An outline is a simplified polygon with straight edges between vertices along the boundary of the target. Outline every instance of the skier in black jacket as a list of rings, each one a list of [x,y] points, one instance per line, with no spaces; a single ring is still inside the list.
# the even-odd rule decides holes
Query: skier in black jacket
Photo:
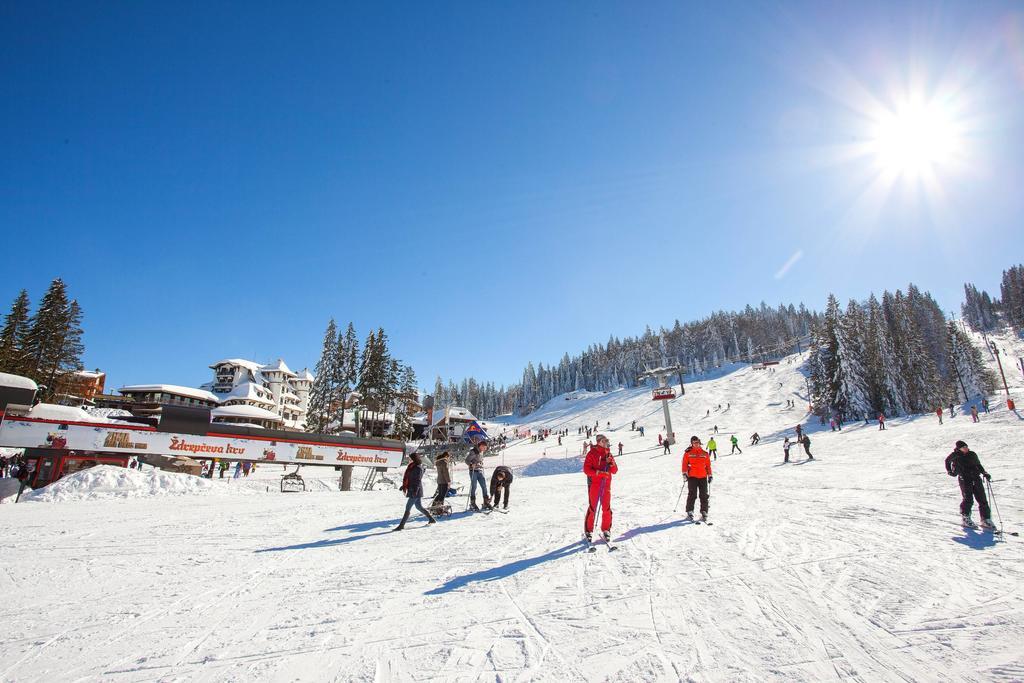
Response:
[[[504,494],[503,509],[507,509],[510,493],[510,487],[514,477],[511,470],[507,467],[503,465],[495,468],[492,474],[490,486],[491,499],[495,508],[498,507],[500,498],[503,490]]]
[[[423,471],[420,454],[415,452],[410,455],[411,462],[407,469],[401,490],[406,495],[407,499],[404,515],[395,531],[403,530],[414,506],[428,519],[428,524],[434,524],[436,520],[431,515],[423,506],[421,500],[423,493],[422,483]]]
[[[962,517],[962,522],[965,527],[978,528],[971,518],[971,512],[975,498],[977,499],[982,520],[981,526],[987,529],[994,529],[990,509],[982,479],[990,480],[991,476],[982,466],[976,453],[970,450],[965,442],[961,440],[956,442],[955,450],[946,457],[945,464],[946,470],[949,475],[958,477],[962,498],[960,509]]]

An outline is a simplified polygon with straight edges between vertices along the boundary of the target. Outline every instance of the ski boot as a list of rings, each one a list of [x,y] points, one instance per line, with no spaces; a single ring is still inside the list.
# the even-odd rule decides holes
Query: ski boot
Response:
[[[686,520],[691,522],[694,521],[694,516],[693,512],[687,512],[686,515]]]
[[[585,531],[584,534],[584,538],[587,543],[592,543],[593,541],[593,537],[592,532]]]
[[[988,530],[995,530],[996,527],[993,521],[989,518],[984,518],[981,523],[981,527]]]
[[[702,513],[701,516],[701,520],[699,521],[706,523],[708,520],[708,516],[706,513]]]
[[[608,531],[602,531],[601,536],[604,541],[608,544],[612,543],[611,542],[611,534],[610,530]]]
[[[481,510],[474,499],[473,501],[472,499],[470,505],[469,509],[473,512],[480,512]]]
[[[962,525],[966,528],[977,529],[978,527],[976,523],[971,519],[970,515],[962,515]]]

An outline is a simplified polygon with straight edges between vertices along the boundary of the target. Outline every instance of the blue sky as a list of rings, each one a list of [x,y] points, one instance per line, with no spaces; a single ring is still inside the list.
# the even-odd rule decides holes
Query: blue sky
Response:
[[[63,276],[85,311],[86,366],[106,369],[113,387],[142,381],[196,385],[209,379],[208,364],[223,357],[283,358],[293,366],[314,365],[327,318],[354,322],[361,337],[380,325],[389,333],[394,354],[414,366],[424,387],[436,376],[515,382],[527,360],[549,362],[599,341],[762,301],[822,307],[829,290],[844,299],[916,282],[949,308],[958,306],[965,278],[996,293],[1000,272],[1024,255],[1024,8],[1018,3],[728,3],[727,7],[695,3],[309,3],[300,12],[282,3],[22,3],[0,7],[0,227],[0,307],[5,308],[23,286],[37,300],[52,277]],[[885,175],[872,145],[871,107],[896,108],[906,91],[937,98],[956,125],[957,155],[927,178]]]

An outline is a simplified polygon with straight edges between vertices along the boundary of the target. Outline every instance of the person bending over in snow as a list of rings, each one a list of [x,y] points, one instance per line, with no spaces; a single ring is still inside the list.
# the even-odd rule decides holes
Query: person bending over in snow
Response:
[[[407,499],[404,515],[395,531],[403,530],[410,516],[412,507],[414,506],[428,519],[428,525],[436,523],[431,515],[423,506],[421,500],[423,493],[422,485],[423,469],[421,463],[421,455],[415,452],[410,455],[411,461],[404,478],[402,492],[406,495]]]
[[[709,509],[709,492],[708,485],[712,480],[711,460],[709,454],[701,448],[698,436],[691,436],[690,445],[684,453],[682,461],[682,474],[688,489],[686,508],[687,519],[692,521],[695,502],[699,493],[700,501],[701,520],[706,522]]]
[[[977,499],[982,520],[981,527],[988,529],[996,528],[991,519],[991,513],[982,479],[991,480],[991,476],[982,466],[976,453],[970,450],[965,442],[961,440],[956,442],[954,451],[949,454],[945,461],[946,470],[949,475],[958,477],[962,498],[960,509],[963,526],[973,528],[978,528],[971,518],[971,512],[974,500]]]
[[[495,509],[499,506],[500,499],[503,491],[504,497],[503,509],[507,509],[510,493],[510,488],[513,478],[512,472],[507,466],[501,465],[496,468],[492,474],[490,490]]]
[[[733,454],[738,451],[742,455],[742,451],[738,445],[738,438],[733,434],[730,439],[731,439],[732,450],[731,450],[730,454]]]
[[[596,444],[589,450],[584,461],[583,470],[588,479],[588,488],[589,504],[584,523],[584,534],[588,542],[592,541],[597,506],[599,503],[602,510],[601,528],[602,536],[606,542],[610,541],[613,516],[610,501],[612,476],[617,473],[617,466],[610,450],[608,438],[600,433],[596,438]]]

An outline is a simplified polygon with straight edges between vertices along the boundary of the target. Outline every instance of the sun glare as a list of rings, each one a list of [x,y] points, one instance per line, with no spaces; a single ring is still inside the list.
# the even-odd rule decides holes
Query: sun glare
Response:
[[[871,137],[871,147],[876,161],[883,171],[906,176],[919,176],[924,173],[936,171],[954,161],[960,143],[955,121],[939,104],[919,101],[907,103],[892,111],[885,112],[875,124]]]

